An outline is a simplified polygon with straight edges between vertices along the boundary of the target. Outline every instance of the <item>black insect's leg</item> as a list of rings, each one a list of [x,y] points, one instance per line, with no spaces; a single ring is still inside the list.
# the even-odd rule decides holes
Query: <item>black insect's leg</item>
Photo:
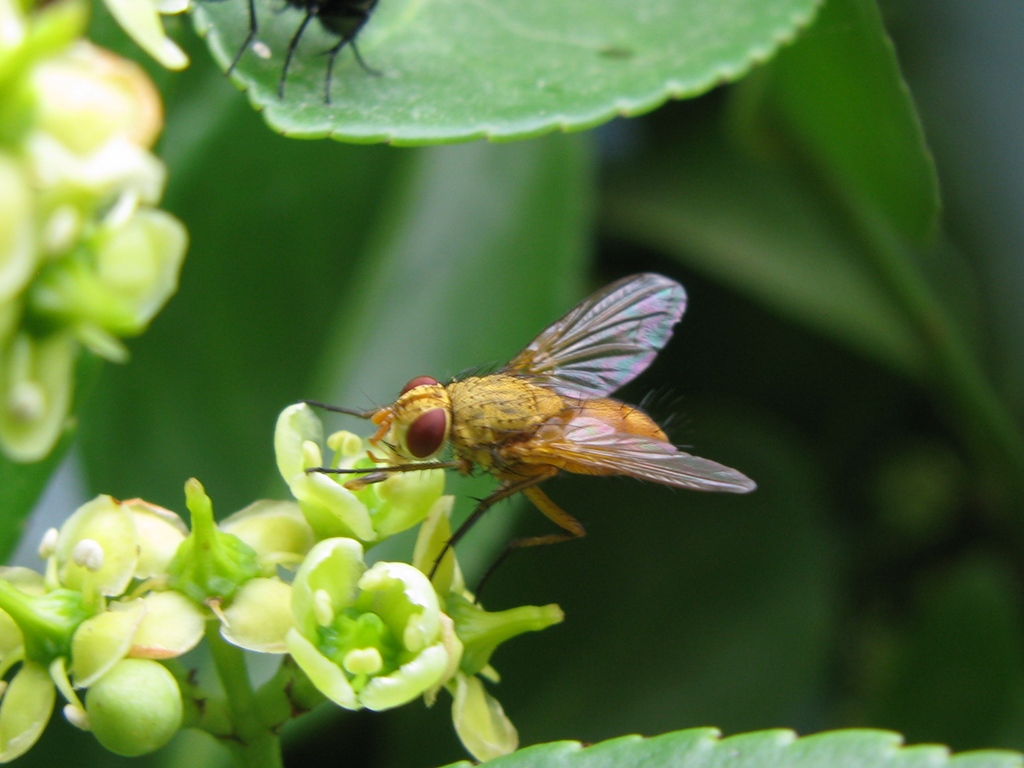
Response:
[[[359,52],[355,38],[367,18],[365,14],[359,24],[327,52],[328,58],[327,74],[325,82],[324,100],[325,104],[331,104],[331,85],[333,81],[333,71],[336,58],[342,49],[347,45],[351,48],[358,63],[367,73],[376,76],[381,76],[381,72],[367,65]]]
[[[286,78],[294,53],[301,38],[310,21],[316,16],[319,11],[319,6],[313,5],[308,10],[296,32],[290,40],[287,50],[285,60],[279,82],[278,93],[278,98],[283,100]]]
[[[383,73],[367,64],[360,53],[355,39],[351,39],[351,47],[358,63],[365,72],[373,76],[381,76]]]
[[[255,0],[248,0],[249,20],[249,30],[244,42],[238,50],[226,71],[226,75],[230,75],[244,54],[256,37],[258,29],[255,5]]]
[[[585,536],[586,532],[582,524],[555,504],[539,487],[525,487],[523,492],[545,516],[563,529],[566,533],[560,533],[514,539],[508,543],[502,552],[487,569],[477,584],[475,595],[478,602],[484,585],[497,569],[514,550],[526,547],[554,544],[572,540]]]
[[[333,71],[336,58],[341,49],[348,43],[353,41],[351,37],[342,37],[336,45],[335,45],[327,52],[328,58],[327,70],[324,89],[324,104],[331,104],[331,87],[333,80]]]

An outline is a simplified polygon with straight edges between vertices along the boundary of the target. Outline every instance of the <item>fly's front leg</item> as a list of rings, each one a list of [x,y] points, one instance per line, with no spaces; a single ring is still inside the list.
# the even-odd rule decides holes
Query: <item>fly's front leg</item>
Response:
[[[361,490],[369,485],[387,480],[391,473],[402,472],[421,471],[435,469],[461,469],[461,464],[457,461],[439,461],[402,464],[388,466],[361,468],[310,467],[305,470],[306,474],[316,473],[345,475],[343,474],[364,475],[344,483],[344,487],[353,491]]]

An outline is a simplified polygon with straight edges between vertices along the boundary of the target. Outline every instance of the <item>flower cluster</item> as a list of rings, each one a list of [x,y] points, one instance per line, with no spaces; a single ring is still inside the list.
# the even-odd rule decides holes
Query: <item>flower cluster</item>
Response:
[[[127,353],[120,339],[141,333],[174,291],[188,238],[179,220],[154,207],[163,193],[165,168],[150,151],[163,125],[162,107],[156,89],[139,67],[80,39],[86,22],[86,5],[78,0],[34,4],[27,12],[21,0],[0,0],[0,207],[0,450],[15,461],[35,461],[47,455],[63,431],[71,400],[73,367],[81,345],[107,360],[123,361]]]
[[[47,564],[43,575],[21,568],[0,571],[0,675],[9,679],[0,706],[0,763],[29,750],[44,729],[59,690],[65,700],[64,715],[117,754],[140,755],[160,747],[181,727],[202,727],[235,746],[246,737],[243,723],[232,722],[231,687],[224,679],[224,694],[201,690],[177,658],[207,638],[211,645],[283,656],[280,670],[251,701],[264,703],[287,699],[283,719],[325,698],[346,709],[385,710],[422,698],[431,706],[443,688],[451,694],[454,729],[472,756],[483,761],[516,749],[517,732],[482,681],[499,679],[489,660],[499,644],[522,633],[547,628],[563,619],[558,606],[524,606],[500,612],[486,612],[467,591],[452,550],[434,567],[449,538],[452,497],[443,495],[442,470],[394,473],[382,482],[356,483],[307,469],[323,466],[322,425],[309,408],[302,404],[287,408],[278,419],[275,441],[278,465],[295,498],[287,501],[259,501],[216,524],[211,501],[196,479],[186,483],[186,505],[191,515],[191,532],[172,513],[138,500],[121,502],[102,495],[76,511],[60,530],[47,534],[40,551]],[[365,442],[349,432],[339,432],[326,439],[333,467],[374,467]],[[367,561],[367,550],[392,534],[420,524],[412,562]],[[256,718],[277,728],[270,712]],[[316,694],[296,701],[302,688]]]
[[[166,568],[188,532],[176,514],[139,500],[122,502],[102,495],[78,509],[57,532],[54,528],[45,536],[39,552],[47,564],[43,575],[23,568],[6,568],[0,574],[0,669],[5,674],[16,668],[0,703],[0,762],[10,761],[30,748],[46,726],[58,689],[67,702],[63,713],[72,724],[93,730],[100,742],[112,750],[125,755],[143,754],[164,744],[182,724],[182,702],[177,681],[159,660],[177,657],[194,647],[203,636],[204,611],[181,593],[153,588],[166,579]],[[147,728],[124,728],[126,721],[146,722]],[[75,689],[90,691],[84,705]]]

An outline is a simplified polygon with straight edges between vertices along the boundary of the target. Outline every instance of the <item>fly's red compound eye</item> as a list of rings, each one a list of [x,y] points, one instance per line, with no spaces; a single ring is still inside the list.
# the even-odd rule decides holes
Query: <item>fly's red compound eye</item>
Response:
[[[409,427],[405,436],[406,445],[410,454],[415,458],[420,459],[425,458],[437,452],[441,447],[445,439],[447,428],[447,414],[444,408],[436,408],[425,412],[416,418]]]
[[[417,387],[427,385],[436,385],[440,383],[433,378],[428,376],[419,376],[409,381],[402,389],[400,393],[400,396]]]

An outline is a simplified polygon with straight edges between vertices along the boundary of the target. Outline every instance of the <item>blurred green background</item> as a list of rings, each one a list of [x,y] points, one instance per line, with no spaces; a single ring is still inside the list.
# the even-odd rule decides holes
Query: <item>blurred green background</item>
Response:
[[[182,511],[184,479],[200,477],[222,516],[261,496],[286,494],[274,468],[271,439],[276,413],[299,398],[317,398],[357,408],[386,402],[414,375],[452,376],[471,366],[502,363],[588,291],[624,275],[652,269],[678,279],[689,290],[689,309],[673,340],[648,372],[621,394],[634,403],[654,391],[654,410],[679,445],[743,471],[760,484],[750,497],[686,493],[624,479],[559,478],[547,490],[589,530],[585,540],[515,554],[489,583],[488,608],[557,602],[567,611],[565,624],[505,646],[493,659],[504,680],[492,689],[528,744],[560,738],[586,741],[713,724],[727,733],[762,728],[884,727],[960,749],[1001,746],[1024,749],[1024,505],[1020,422],[1024,404],[1024,87],[1024,6],[1010,0],[889,0],[880,6],[893,52],[868,1],[832,0],[796,44],[738,84],[589,132],[514,143],[407,149],[287,140],[268,130],[182,22],[175,35],[189,46],[194,65],[181,75],[156,74],[166,97],[167,121],[161,152],[171,171],[165,205],[189,227],[192,243],[177,295],[133,349],[129,365],[103,367],[80,409],[80,437],[71,455],[84,492],[143,498]],[[293,725],[286,739],[288,764],[423,768],[461,758],[444,695],[432,711],[415,704],[381,715],[322,709]],[[472,579],[512,534],[548,532],[549,523],[524,504],[499,505],[458,547]],[[128,765],[55,717],[43,741],[21,764],[50,765],[74,748],[76,765]],[[222,755],[210,740],[188,733],[136,766],[214,765]],[[98,9],[95,36],[114,45],[118,36]],[[452,479],[464,513],[474,486]]]

